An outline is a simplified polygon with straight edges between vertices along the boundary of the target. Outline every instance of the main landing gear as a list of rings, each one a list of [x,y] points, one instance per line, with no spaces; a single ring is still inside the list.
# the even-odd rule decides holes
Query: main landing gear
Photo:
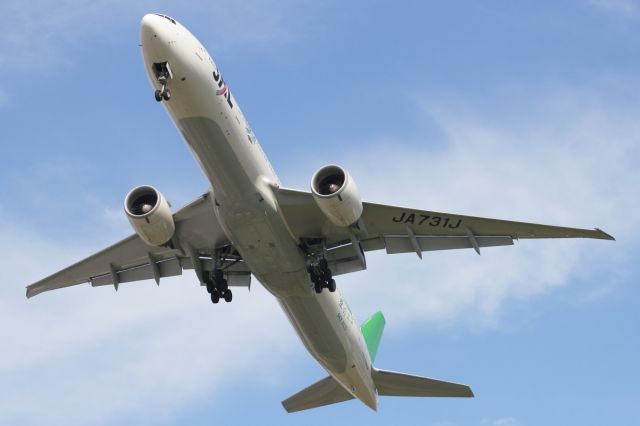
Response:
[[[320,294],[325,287],[331,292],[335,292],[336,288],[336,282],[332,277],[332,273],[328,266],[328,263],[325,258],[321,258],[316,265],[310,265],[306,268],[314,285],[314,289],[317,294]]]
[[[153,63],[153,71],[157,81],[160,84],[161,88],[155,91],[155,97],[156,101],[161,102],[162,100],[169,101],[171,97],[170,91],[168,87],[168,83],[172,76],[171,70],[169,66],[168,62],[163,62],[159,63]]]
[[[210,292],[212,303],[217,304],[222,298],[227,302],[232,302],[232,291],[229,289],[227,280],[224,277],[223,270],[217,269],[209,272],[205,272],[205,282],[208,294]]]

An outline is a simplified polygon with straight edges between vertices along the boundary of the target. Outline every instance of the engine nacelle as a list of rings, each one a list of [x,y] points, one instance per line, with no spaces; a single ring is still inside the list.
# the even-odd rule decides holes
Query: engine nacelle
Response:
[[[362,202],[356,185],[350,174],[340,167],[336,165],[329,165],[321,168],[313,175],[311,183],[311,190],[314,198],[318,206],[332,223],[338,226],[347,227],[357,222],[362,214],[363,208]]]
[[[153,187],[145,185],[132,189],[127,195],[124,202],[125,211],[132,226],[136,233],[148,244],[154,246],[161,246],[169,241],[173,236],[175,232],[175,225],[169,204],[164,196],[157,190]]]

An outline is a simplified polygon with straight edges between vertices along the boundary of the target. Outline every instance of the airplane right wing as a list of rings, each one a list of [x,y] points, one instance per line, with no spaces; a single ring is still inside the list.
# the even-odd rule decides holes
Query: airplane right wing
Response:
[[[430,251],[468,248],[473,249],[479,254],[482,247],[512,245],[514,240],[538,238],[589,238],[613,240],[612,236],[599,229],[584,229],[545,225],[429,211],[364,202],[362,216],[355,226],[347,228],[333,225],[319,208],[310,192],[280,188],[277,193],[279,204],[292,232],[296,238],[303,240],[323,240],[327,249],[326,256],[335,275],[366,269],[364,252],[385,249],[388,254],[405,253],[416,253],[421,259],[423,252]]]

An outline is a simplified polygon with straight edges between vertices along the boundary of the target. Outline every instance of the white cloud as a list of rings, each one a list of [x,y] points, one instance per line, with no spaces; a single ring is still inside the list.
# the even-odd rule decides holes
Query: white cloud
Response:
[[[93,250],[70,250],[3,222],[3,262],[0,292],[0,336],[3,346],[0,356],[0,392],[4,395],[0,402],[0,424],[98,424],[113,423],[123,416],[138,423],[158,423],[188,402],[198,399],[205,393],[212,399],[220,387],[240,377],[250,374],[252,383],[268,387],[273,377],[256,372],[285,370],[282,364],[298,342],[272,297],[257,284],[249,295],[243,290],[236,290],[234,304],[213,306],[191,272],[180,278],[164,280],[158,290],[153,282],[123,285],[117,294],[112,288],[91,288],[87,285],[45,294],[27,301],[23,286]]]
[[[486,249],[480,257],[471,251],[427,254],[422,262],[412,255],[387,256],[381,253],[368,255],[370,270],[338,279],[340,286],[362,320],[375,309],[384,309],[390,328],[426,323],[443,326],[462,323],[469,327],[496,326],[507,303],[537,297],[569,283],[597,273],[604,277],[603,288],[608,288],[629,266],[639,226],[637,186],[640,181],[637,106],[618,105],[570,91],[553,91],[530,100],[536,112],[527,115],[527,125],[487,124],[485,113],[460,115],[457,105],[435,100],[420,105],[431,119],[440,126],[444,139],[437,149],[416,141],[400,142],[391,138],[379,140],[375,146],[348,153],[344,162],[356,180],[367,200],[471,214],[589,227],[598,225],[620,238],[618,242],[588,241],[522,241],[514,247]],[[71,250],[0,220],[3,241],[0,296],[0,339],[4,344],[0,356],[1,388],[0,424],[97,424],[113,422],[124,416],[139,423],[154,423],[204,394],[211,395],[244,372],[254,384],[265,362],[284,362],[300,344],[271,296],[256,285],[250,296],[239,291],[233,304],[212,307],[190,273],[179,279],[163,281],[159,290],[151,283],[123,285],[118,295],[110,288],[75,288],[24,299],[24,285],[92,251],[90,247]],[[608,293],[592,287],[592,303]],[[304,170],[304,183],[312,171]],[[281,363],[274,370],[285,371]]]
[[[312,11],[319,7],[316,2],[303,1],[293,2],[289,1],[273,2],[262,0],[250,0],[241,2],[228,1],[223,5],[218,3],[212,8],[205,6],[206,12],[215,17],[217,25],[211,29],[209,36],[215,39],[217,49],[240,45],[259,45],[268,48],[269,44],[301,39],[305,34],[318,28],[318,23],[309,17],[314,16]]]
[[[210,17],[206,23],[215,21],[215,25],[209,25],[204,35],[216,40],[217,49],[241,44],[266,45],[299,38],[313,26],[304,16],[312,16],[308,9],[314,5],[308,2],[280,2],[276,4],[262,0],[240,2],[226,1],[203,5],[178,5],[147,0],[132,2],[120,0],[67,0],[63,1],[37,0],[28,3],[18,0],[5,0],[0,8],[4,17],[11,17],[3,22],[3,30],[0,36],[0,64],[10,68],[34,67],[41,73],[55,75],[65,63],[71,62],[71,51],[80,46],[86,46],[91,42],[115,39],[124,31],[135,36],[131,45],[137,44],[137,23],[145,13],[160,11],[175,13],[177,19],[197,15]]]
[[[640,2],[636,0],[588,0],[588,4],[606,11],[630,18],[638,18],[640,15]]]
[[[483,249],[481,257],[470,251],[426,253],[422,262],[412,255],[387,255],[375,253],[368,256],[369,271],[340,278],[339,283],[362,318],[375,309],[384,309],[390,326],[402,327],[422,321],[440,325],[463,323],[473,327],[484,327],[499,324],[500,316],[510,301],[524,300],[548,293],[557,287],[599,276],[602,281],[584,289],[586,296],[581,302],[593,303],[610,293],[615,284],[631,267],[640,218],[632,212],[640,211],[640,200],[635,196],[640,179],[640,125],[637,121],[638,105],[617,105],[597,96],[569,90],[556,90],[528,100],[527,124],[514,124],[514,117],[505,117],[501,124],[487,124],[496,111],[461,115],[458,105],[439,100],[421,104],[429,118],[439,125],[445,140],[443,145],[425,145],[417,141],[399,142],[392,138],[380,140],[376,146],[347,155],[343,162],[359,184],[364,198],[371,201],[482,216],[589,228],[600,227],[619,238],[617,242],[589,240],[522,240],[513,247]]]
[[[514,418],[512,417],[506,417],[497,419],[493,420],[489,420],[487,419],[482,420],[481,425],[485,426],[519,426],[521,423]]]
[[[120,4],[106,1],[68,0],[61,2],[53,2],[46,0],[37,0],[27,3],[15,0],[9,0],[3,3],[3,16],[12,18],[4,21],[3,31],[0,37],[0,63],[6,66],[19,67],[27,65],[37,65],[40,72],[53,72],[63,60],[61,53],[70,47],[77,45],[87,40],[86,31],[94,27],[92,34],[99,32],[104,24],[112,19],[125,3]],[[79,36],[84,33],[84,37]]]

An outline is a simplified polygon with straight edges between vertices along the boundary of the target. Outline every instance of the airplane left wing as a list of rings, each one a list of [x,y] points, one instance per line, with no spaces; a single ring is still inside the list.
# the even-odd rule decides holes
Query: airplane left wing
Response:
[[[153,279],[159,284],[160,278],[181,275],[183,269],[194,269],[199,279],[203,283],[202,274],[213,269],[212,252],[222,247],[228,247],[230,256],[233,251],[226,236],[219,226],[208,195],[206,194],[179,210],[173,215],[176,226],[176,231],[169,247],[159,247],[147,245],[136,233],[119,242],[27,287],[27,297],[30,298],[43,292],[85,283],[89,283],[93,286],[114,285],[117,291],[119,284],[140,280]],[[230,262],[227,271],[229,286],[248,286],[250,282],[250,271],[242,260]]]
[[[347,228],[337,226],[331,223],[316,204],[312,194],[308,192],[281,188],[277,193],[279,204],[292,232],[296,238],[307,240],[322,239],[327,247],[327,258],[335,275],[366,268],[363,252],[374,250],[385,249],[388,254],[403,253],[415,253],[422,259],[422,252],[429,251],[468,248],[474,249],[479,255],[481,247],[512,245],[514,240],[536,238],[589,238],[613,240],[613,237],[599,229],[586,229],[563,227],[460,215],[364,202],[362,216],[355,226]]]

